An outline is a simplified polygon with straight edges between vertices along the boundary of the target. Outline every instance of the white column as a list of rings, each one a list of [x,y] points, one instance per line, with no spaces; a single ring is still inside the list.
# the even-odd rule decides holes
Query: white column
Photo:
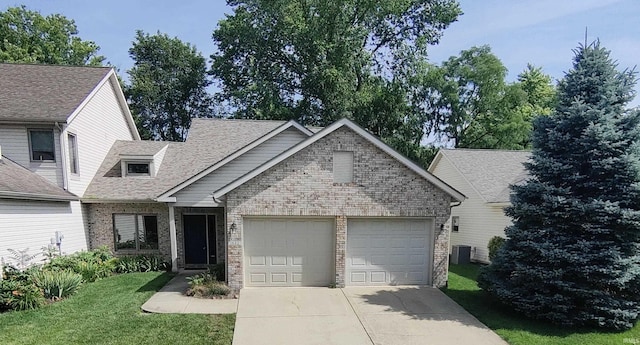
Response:
[[[176,230],[175,215],[174,206],[170,205],[169,208],[169,227],[170,233],[171,251],[171,255],[172,271],[177,273],[178,269],[178,265],[177,256],[178,258],[177,249],[177,239]]]

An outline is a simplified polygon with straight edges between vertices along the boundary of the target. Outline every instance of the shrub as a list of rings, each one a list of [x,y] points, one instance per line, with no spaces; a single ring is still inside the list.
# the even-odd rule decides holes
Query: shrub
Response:
[[[489,259],[493,261],[497,254],[498,250],[502,247],[506,240],[506,239],[499,236],[493,236],[488,243],[489,257]]]
[[[32,277],[34,284],[43,291],[45,298],[54,299],[59,299],[67,297],[73,294],[79,287],[83,280],[83,276],[68,270],[54,271],[41,270],[33,274]]]
[[[217,281],[215,275],[208,273],[200,273],[186,278],[190,287],[186,292],[187,296],[204,297],[221,297],[226,296],[232,291],[227,285],[222,282]]]
[[[72,271],[81,275],[86,282],[92,282],[110,275],[113,273],[115,266],[114,258],[110,251],[105,246],[101,248],[85,252],[79,252],[71,255],[59,256],[51,259],[44,267],[46,270],[55,271]]]
[[[32,283],[25,281],[4,279],[6,280],[0,281],[0,311],[13,310],[22,310],[37,309],[45,304],[45,299],[42,291]]]
[[[170,265],[161,258],[157,256],[147,255],[139,255],[135,256],[128,256],[117,258],[115,261],[115,271],[118,273],[144,272],[157,271],[164,271],[169,269]]]

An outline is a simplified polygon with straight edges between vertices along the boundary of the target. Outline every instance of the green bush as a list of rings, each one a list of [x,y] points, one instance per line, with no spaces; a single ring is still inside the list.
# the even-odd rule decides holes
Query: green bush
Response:
[[[112,274],[115,268],[115,259],[109,250],[105,246],[91,251],[80,252],[70,255],[59,256],[51,259],[48,263],[44,265],[44,270],[55,271],[71,271],[80,274],[85,282],[92,282],[102,278],[107,277]]]
[[[186,293],[188,296],[203,297],[221,297],[226,296],[232,291],[225,283],[217,281],[215,275],[210,273],[200,273],[186,278],[190,287]]]
[[[170,268],[170,264],[166,262],[161,258],[157,256],[147,255],[139,255],[135,256],[126,256],[115,259],[115,271],[118,273],[144,272],[157,271],[165,271]]]
[[[45,298],[54,299],[59,299],[67,297],[73,294],[81,284],[83,280],[83,276],[77,273],[68,270],[54,271],[41,270],[33,274],[32,277],[34,284],[43,291]]]
[[[36,309],[44,305],[46,301],[44,297],[43,292],[32,283],[27,281],[3,279],[5,280],[0,281],[0,311],[15,310],[23,310]]]
[[[504,244],[506,240],[507,239],[497,236],[493,236],[488,243],[489,257],[489,259],[493,261],[496,256],[498,251]]]

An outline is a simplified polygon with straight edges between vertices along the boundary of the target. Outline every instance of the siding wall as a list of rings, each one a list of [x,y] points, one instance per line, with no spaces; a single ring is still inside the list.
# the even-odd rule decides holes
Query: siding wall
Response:
[[[59,130],[50,125],[49,126],[37,125],[0,125],[0,143],[2,154],[24,167],[42,176],[51,182],[61,187],[63,187],[62,160]],[[56,162],[31,162],[28,133],[28,129],[51,129],[54,128],[55,158]]]
[[[195,207],[215,207],[219,205],[212,200],[212,193],[288,149],[308,137],[296,129],[290,128],[277,135],[216,170],[175,194],[177,199],[176,206]]]
[[[512,223],[510,219],[503,214],[503,205],[492,205],[485,202],[475,190],[463,177],[455,167],[450,163],[446,157],[442,158],[433,169],[432,173],[467,196],[467,199],[459,206],[453,207],[451,211],[451,216],[459,216],[459,232],[451,232],[450,241],[450,252],[453,245],[468,245],[472,247],[472,260],[488,263],[489,262],[487,245],[489,240],[494,236],[498,236],[505,237],[504,228]]]
[[[81,197],[113,144],[117,140],[133,140],[133,136],[126,120],[125,114],[118,101],[115,90],[110,80],[104,84],[67,127],[64,134],[64,149],[68,151],[68,142],[67,132],[75,133],[77,137],[79,170],[78,176],[70,173],[69,163],[65,165],[69,179],[69,191]],[[69,155],[67,151],[66,157],[68,161]]]
[[[0,256],[11,264],[10,255],[6,249],[23,250],[29,247],[29,254],[42,253],[42,247],[51,244],[51,239],[55,237],[55,231],[61,231],[64,237],[61,248],[63,253],[71,253],[87,249],[87,237],[85,232],[83,207],[79,201],[65,202],[46,202],[11,200],[0,200]],[[43,258],[39,255],[32,263],[38,263]]]

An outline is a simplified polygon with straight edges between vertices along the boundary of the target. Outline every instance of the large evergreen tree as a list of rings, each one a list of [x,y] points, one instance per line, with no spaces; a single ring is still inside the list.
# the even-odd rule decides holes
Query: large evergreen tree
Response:
[[[505,211],[515,223],[506,229],[507,240],[490,266],[481,273],[479,280],[480,286],[506,304],[533,318],[549,320],[557,324],[622,329],[631,327],[640,314],[640,161],[639,132],[640,112],[625,108],[634,96],[635,73],[631,71],[618,71],[607,50],[596,43],[577,48],[573,67],[559,84],[557,108],[552,115],[538,117],[534,124],[532,159],[525,165],[531,177],[524,185],[513,186],[512,205]]]

